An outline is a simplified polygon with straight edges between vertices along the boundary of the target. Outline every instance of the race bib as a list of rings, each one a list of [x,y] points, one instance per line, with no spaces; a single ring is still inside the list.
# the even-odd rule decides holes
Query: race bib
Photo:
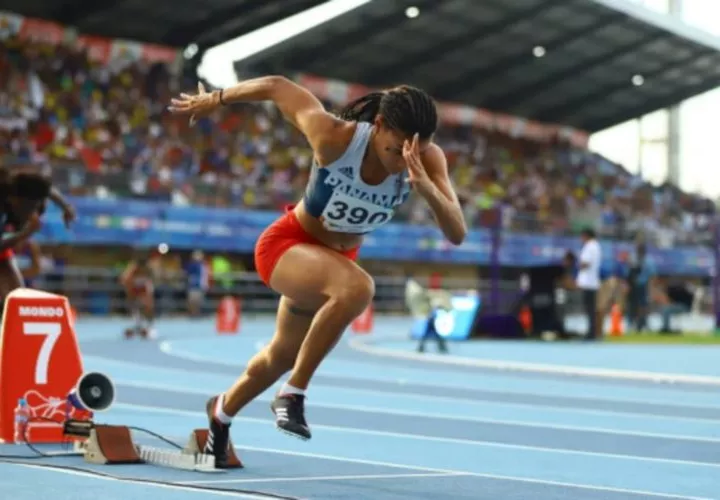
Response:
[[[350,233],[366,233],[390,221],[394,212],[393,208],[385,208],[344,194],[336,191],[331,196],[320,217],[326,229],[332,231]]]

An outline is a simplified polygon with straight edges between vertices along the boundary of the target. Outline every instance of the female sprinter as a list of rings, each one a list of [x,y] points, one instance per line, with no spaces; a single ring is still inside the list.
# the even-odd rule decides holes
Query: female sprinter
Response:
[[[59,205],[63,211],[66,226],[75,219],[75,212],[58,191],[52,187],[50,180],[38,173],[26,170],[11,172],[5,169],[0,169],[0,234],[2,238],[0,242],[0,301],[4,302],[4,298],[13,290],[24,286],[23,276],[18,269],[15,261],[13,249],[21,243],[25,242],[41,227],[40,218],[44,212],[47,200],[49,199]],[[9,229],[15,232],[7,237],[3,233]]]
[[[171,113],[190,115],[190,123],[218,107],[229,103],[272,100],[288,120],[304,134],[314,151],[314,164],[308,187],[302,200],[266,229],[256,244],[255,257],[257,271],[266,284],[281,295],[275,334],[271,342],[249,362],[245,372],[227,392],[209,400],[210,434],[205,452],[214,454],[217,468],[226,466],[229,428],[233,416],[287,372],[292,371],[289,381],[282,386],[271,406],[279,430],[304,439],[312,437],[304,416],[304,394],[315,371],[337,342],[345,329],[370,303],[374,294],[374,281],[355,261],[364,235],[390,221],[397,206],[407,199],[411,187],[427,200],[444,235],[455,245],[460,245],[467,233],[462,211],[449,179],[445,154],[432,140],[437,124],[437,111],[432,98],[421,90],[407,86],[371,93],[347,105],[337,117],[325,111],[321,103],[306,89],[283,77],[269,76],[246,81],[228,89],[207,93],[200,83],[198,95],[182,94],[171,102]]]

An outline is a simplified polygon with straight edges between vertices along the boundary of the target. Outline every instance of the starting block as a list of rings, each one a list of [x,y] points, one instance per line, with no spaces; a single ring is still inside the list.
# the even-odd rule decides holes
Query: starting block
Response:
[[[143,463],[132,440],[132,436],[128,427],[124,426],[96,425],[90,431],[90,435],[84,443],[82,443],[81,448],[84,452],[84,460],[89,463],[102,465],[109,464],[136,464]]]
[[[120,464],[150,464],[160,466],[200,472],[224,472],[224,469],[215,469],[214,456],[192,451],[186,449],[179,451],[134,444],[130,430],[127,426],[97,425],[90,431],[90,436],[83,442],[75,443],[75,451],[82,454],[86,462],[99,465]],[[237,462],[237,457],[233,455]]]
[[[184,453],[195,455],[201,455],[207,441],[209,429],[195,429],[191,434],[187,444],[184,450]],[[235,450],[231,440],[228,442],[228,462],[227,469],[244,468],[239,458],[235,452]]]
[[[199,454],[189,454],[182,451],[170,450],[151,447],[149,446],[137,445],[140,457],[144,463],[198,472],[224,472],[224,470],[215,468],[215,459],[213,455]]]

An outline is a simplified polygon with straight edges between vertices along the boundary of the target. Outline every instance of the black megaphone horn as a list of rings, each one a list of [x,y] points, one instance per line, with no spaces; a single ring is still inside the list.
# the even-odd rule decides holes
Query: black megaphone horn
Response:
[[[97,412],[107,410],[113,403],[115,396],[115,389],[113,384],[109,377],[104,374],[97,372],[88,372],[81,376],[75,386],[67,396],[68,402],[77,409],[87,411]]]

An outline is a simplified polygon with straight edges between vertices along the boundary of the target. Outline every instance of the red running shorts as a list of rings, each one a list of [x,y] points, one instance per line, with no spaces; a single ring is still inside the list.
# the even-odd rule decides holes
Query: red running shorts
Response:
[[[269,286],[270,278],[277,263],[283,254],[292,247],[298,244],[308,244],[326,246],[303,229],[293,211],[294,206],[285,207],[285,214],[265,229],[256,243],[254,257],[256,270],[264,283]],[[357,260],[359,247],[337,252],[353,261]]]

